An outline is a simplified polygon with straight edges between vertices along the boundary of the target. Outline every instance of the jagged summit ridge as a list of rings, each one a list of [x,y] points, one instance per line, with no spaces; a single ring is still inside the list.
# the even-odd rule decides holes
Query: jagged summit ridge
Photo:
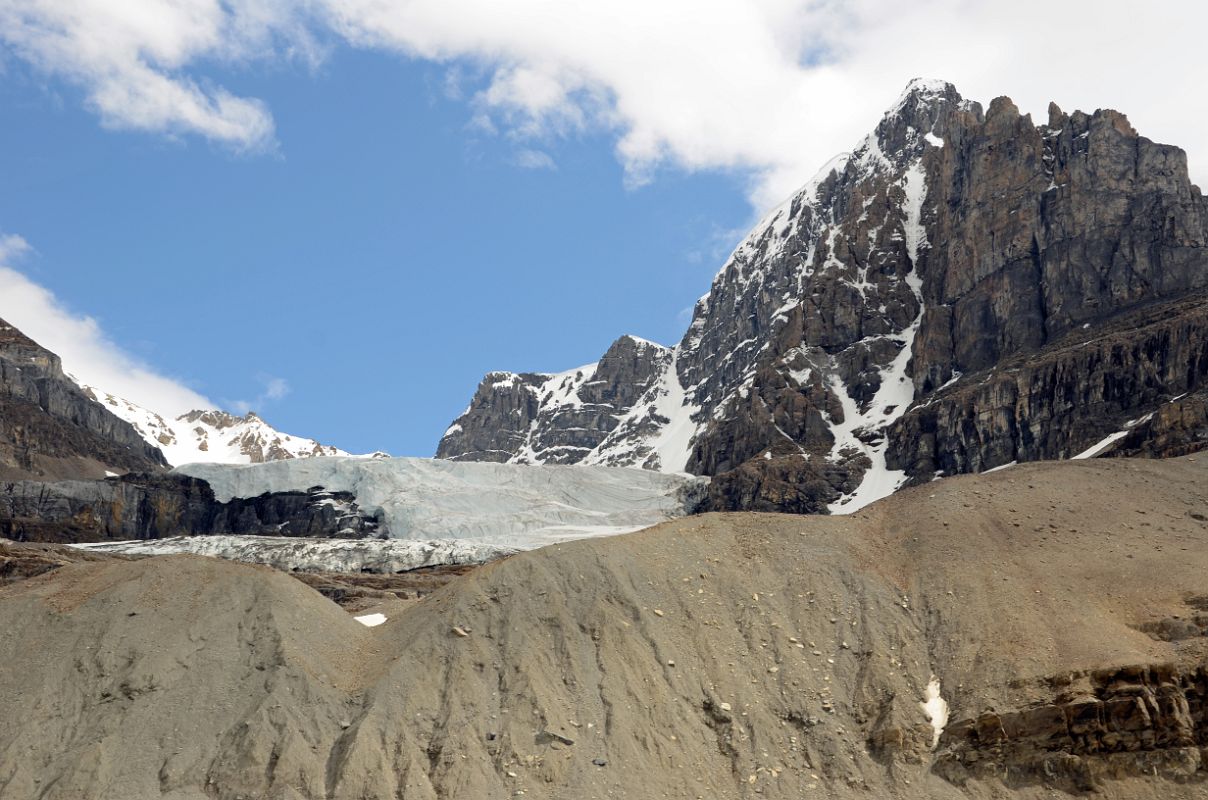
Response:
[[[149,443],[162,451],[169,464],[176,466],[197,462],[234,464],[255,463],[296,458],[331,456],[347,456],[351,454],[333,446],[321,444],[317,441],[280,432],[253,412],[241,416],[220,410],[194,410],[172,419],[119,396],[77,381],[87,395],[130,424]]]
[[[623,426],[628,431],[635,423],[632,418],[634,411],[660,394],[673,361],[672,349],[628,334],[616,340],[597,363],[558,373],[529,373],[491,372],[485,376],[466,411],[453,423],[442,438],[438,457],[460,460],[493,461],[503,463],[601,463],[612,433]],[[682,462],[670,471],[682,469]]]
[[[926,411],[942,391],[946,397],[1006,360],[1040,356],[1043,349],[1149,303],[1171,302],[1208,286],[1208,208],[1187,175],[1185,153],[1145,139],[1116,111],[1065,114],[1054,105],[1046,122],[1037,126],[1007,98],[997,98],[984,110],[944,81],[915,80],[852,151],[834,158],[805,186],[768,214],[736,248],[701,299],[683,340],[660,360],[662,372],[599,444],[570,453],[560,462],[638,465],[712,475],[716,507],[798,511],[851,511],[907,483],[1037,457],[1067,457],[1153,410],[1153,404],[1202,386],[1208,361],[1195,361],[1185,340],[1141,350],[1129,368],[1163,374],[1159,383],[1105,394],[1094,390],[1090,362],[1078,362],[1060,393],[1052,382],[1020,387],[1009,413],[991,398],[963,399],[974,407],[950,407],[942,420]],[[481,394],[458,424],[486,426],[497,407]],[[463,443],[445,438],[438,456],[477,458]],[[674,430],[679,458],[651,456]],[[1087,398],[1093,425],[1069,398],[1070,391]],[[493,459],[510,460],[519,452],[501,440]],[[1058,421],[1037,434],[1032,420],[1052,415]],[[549,418],[535,422],[542,436],[557,437]],[[1163,358],[1192,359],[1171,367]],[[520,457],[542,461],[541,450]]]

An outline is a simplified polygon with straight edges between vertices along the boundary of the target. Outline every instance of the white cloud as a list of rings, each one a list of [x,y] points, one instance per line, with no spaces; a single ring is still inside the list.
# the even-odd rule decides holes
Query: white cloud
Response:
[[[299,23],[299,12],[287,3],[258,4],[253,0],[222,2],[218,0],[154,0],[128,3],[121,0],[6,0],[0,4],[0,38],[14,54],[41,69],[84,87],[89,106],[98,113],[105,126],[177,134],[198,134],[240,150],[257,150],[272,146],[274,138],[272,117],[261,100],[237,97],[221,87],[206,87],[185,71],[201,60],[244,61],[272,46],[276,36],[288,34],[295,44],[281,50],[281,56],[313,51],[310,36]]]
[[[283,378],[269,377],[265,377],[265,391],[263,396],[268,400],[277,400],[282,399],[289,393],[290,389],[287,381]]]
[[[0,3],[0,39],[19,57],[85,87],[90,102],[107,125],[173,133],[194,133],[241,148],[264,147],[274,139],[272,117],[261,99],[238,97],[191,74],[203,62],[237,68],[259,58],[318,60],[331,40],[447,64],[479,130],[496,129],[522,142],[594,130],[610,131],[632,185],[651,179],[660,167],[737,170],[750,176],[752,201],[761,208],[791,192],[833,154],[852,146],[912,76],[947,78],[973,100],[1008,94],[1026,111],[1042,115],[1050,98],[1068,109],[1107,106],[1124,110],[1143,134],[1187,147],[1195,176],[1208,179],[1208,120],[1195,94],[1202,69],[1199,38],[1208,18],[1208,6],[1191,0],[1166,0],[1138,12],[1134,0],[1083,2],[956,0],[515,0],[110,0],[5,0]],[[482,77],[466,91],[467,75]]]
[[[104,332],[96,319],[77,314],[66,308],[45,288],[36,284],[10,266],[20,255],[31,250],[22,238],[12,235],[0,237],[0,317],[49,350],[60,356],[65,369],[87,384],[98,387],[162,414],[176,416],[193,409],[206,409],[215,407],[211,401],[178,381],[160,374],[116,345]]]

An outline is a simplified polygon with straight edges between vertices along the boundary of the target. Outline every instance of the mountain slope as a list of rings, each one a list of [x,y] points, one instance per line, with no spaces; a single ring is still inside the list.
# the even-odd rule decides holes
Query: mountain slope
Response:
[[[713,476],[714,508],[849,512],[912,482],[1030,459],[1070,457],[1172,399],[1208,385],[1205,332],[1186,315],[1197,313],[1193,298],[1208,287],[1208,204],[1189,180],[1183,151],[1144,139],[1114,110],[1066,115],[1053,105],[1046,124],[1036,125],[1004,97],[984,110],[941,81],[915,81],[856,149],[830,162],[810,183],[760,222],[718,273],[679,345],[660,354],[661,373],[643,379],[644,390],[594,448],[559,454],[562,462],[627,464]],[[1012,412],[1003,414],[1001,397],[974,390],[1009,362],[1026,369],[1057,345],[1071,350],[1109,336],[1132,353],[1126,367],[1142,380],[1121,379],[1105,397],[1094,381],[1115,380],[1114,350],[1106,364],[1072,363],[1061,379],[1018,387]],[[510,401],[486,382],[438,448],[438,457],[474,459],[458,432],[492,426]],[[1168,320],[1172,334],[1156,348],[1131,341],[1129,314],[1142,311]],[[559,414],[540,410],[526,416],[539,439],[562,435]],[[1208,420],[1193,409],[1182,423],[1184,442],[1208,438]],[[500,442],[491,460],[543,460],[546,456]],[[651,457],[670,440],[677,458]],[[942,394],[947,412],[931,408]]]
[[[0,479],[101,478],[111,472],[163,470],[165,463],[163,457],[155,447],[146,443],[128,424],[81,391],[64,373],[59,358],[0,319]]]
[[[81,388],[91,398],[103,404],[115,415],[131,424],[147,442],[161,449],[169,464],[176,466],[188,463],[214,463],[241,464],[323,456],[347,456],[351,455],[333,446],[323,445],[314,440],[281,433],[252,412],[241,417],[220,410],[196,410],[172,419],[99,388],[80,383]]]
[[[261,797],[300,800],[495,798],[900,798],[904,800],[1040,800],[1068,792],[1118,800],[1187,800],[1204,797],[1208,647],[1203,625],[1208,459],[1044,463],[912,489],[847,518],[732,514],[686,517],[636,534],[543,548],[476,570],[369,629],[284,573],[216,560],[178,556],[72,565],[0,589],[0,796],[38,800]]]

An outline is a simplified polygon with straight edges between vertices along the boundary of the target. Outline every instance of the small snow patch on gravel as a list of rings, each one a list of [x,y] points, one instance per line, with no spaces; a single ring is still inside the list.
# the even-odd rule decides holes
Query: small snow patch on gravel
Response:
[[[938,678],[933,675],[924,692],[924,697],[920,705],[931,724],[933,729],[932,750],[938,745],[941,734],[948,721],[949,710],[947,702],[943,699],[940,693],[941,684]]]

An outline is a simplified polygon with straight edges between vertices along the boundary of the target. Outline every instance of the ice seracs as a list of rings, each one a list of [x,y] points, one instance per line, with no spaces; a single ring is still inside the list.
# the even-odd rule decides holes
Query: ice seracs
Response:
[[[329,572],[391,574],[438,566],[480,564],[517,553],[517,549],[503,545],[456,539],[403,540],[393,539],[325,539],[277,536],[205,535],[72,545],[85,549],[137,556],[191,554],[268,565],[287,572]]]

